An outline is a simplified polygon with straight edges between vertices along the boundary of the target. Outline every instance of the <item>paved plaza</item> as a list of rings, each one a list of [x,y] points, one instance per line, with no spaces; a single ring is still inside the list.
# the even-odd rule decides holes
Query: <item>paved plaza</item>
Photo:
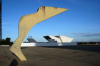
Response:
[[[9,49],[11,47],[0,47],[0,66],[100,66],[100,45],[79,45],[77,46],[53,46],[49,47],[51,46],[47,47],[22,47],[21,49],[23,53],[27,59],[28,60],[23,62],[18,59]]]

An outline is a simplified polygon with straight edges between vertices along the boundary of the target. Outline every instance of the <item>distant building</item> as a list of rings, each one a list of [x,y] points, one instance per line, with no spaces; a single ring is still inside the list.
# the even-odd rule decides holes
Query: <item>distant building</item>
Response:
[[[0,40],[2,40],[2,0],[0,0]]]
[[[44,36],[44,38],[50,42],[63,43],[70,42],[74,39],[72,38],[70,38],[65,36]]]
[[[32,42],[36,43],[38,42],[31,37],[33,36],[29,36],[27,39],[30,43],[34,43]]]
[[[43,36],[48,42],[47,43],[65,43],[70,42],[74,39],[72,38],[70,38],[65,36]],[[26,39],[30,42],[28,43],[45,43],[47,42],[38,42],[31,37],[33,36],[30,36]],[[25,42],[23,43],[27,43],[29,42]]]

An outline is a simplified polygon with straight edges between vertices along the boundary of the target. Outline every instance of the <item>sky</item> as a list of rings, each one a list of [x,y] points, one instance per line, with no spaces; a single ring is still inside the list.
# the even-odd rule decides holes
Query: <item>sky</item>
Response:
[[[56,36],[60,35],[65,36],[70,38],[74,38],[72,42],[88,42],[95,41],[99,42],[100,40],[100,0],[2,0],[2,39],[4,39],[8,37],[10,37],[13,42],[18,38],[18,27],[19,19],[24,15],[35,13],[36,13],[38,8],[42,6],[45,6],[56,7],[70,9],[62,13],[48,19],[39,23],[34,26],[33,27],[29,32],[26,37],[23,41],[27,41],[28,36],[32,36],[32,38],[39,42],[47,42],[47,41],[43,36],[51,35],[52,36]]]

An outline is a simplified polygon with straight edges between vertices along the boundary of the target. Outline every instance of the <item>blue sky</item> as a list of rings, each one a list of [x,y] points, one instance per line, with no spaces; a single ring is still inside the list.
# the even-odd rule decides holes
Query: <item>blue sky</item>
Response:
[[[2,38],[4,39],[8,37],[10,37],[13,42],[17,39],[18,35],[18,26],[19,20],[21,17],[21,16],[29,14],[36,13],[37,9],[41,6],[47,6],[54,7],[65,8],[70,9],[66,11],[53,17],[46,20],[37,24],[34,26],[33,27],[27,35],[24,41],[27,41],[28,36],[32,36],[36,41],[40,42],[47,41],[42,37],[45,36],[50,35],[54,36],[61,35],[72,38],[74,38],[73,41],[73,42],[88,41],[100,41],[100,0],[2,0]]]

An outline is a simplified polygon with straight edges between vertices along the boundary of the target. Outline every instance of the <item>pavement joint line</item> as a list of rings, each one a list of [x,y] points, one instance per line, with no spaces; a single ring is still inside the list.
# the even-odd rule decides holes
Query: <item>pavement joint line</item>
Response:
[[[4,49],[1,47],[4,52],[9,60],[10,60],[10,59]]]

